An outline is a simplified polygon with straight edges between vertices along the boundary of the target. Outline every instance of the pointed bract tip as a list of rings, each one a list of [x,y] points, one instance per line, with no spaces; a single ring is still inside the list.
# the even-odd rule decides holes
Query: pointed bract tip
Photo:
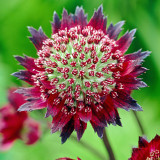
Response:
[[[68,12],[64,7],[63,10],[62,15],[67,14],[68,16]],[[62,18],[63,18],[63,17],[62,16]]]
[[[10,75],[17,77],[18,79],[25,80],[27,78],[29,77],[27,77],[29,73],[26,71],[20,70],[19,72],[15,72]]]
[[[77,132],[77,139],[79,142],[82,136],[79,136]]]
[[[137,111],[143,111],[143,110],[141,106],[137,104],[137,106],[134,110],[132,107],[132,110]]]
[[[37,31],[35,28],[28,26],[27,27],[32,36],[35,36],[38,32],[40,34],[44,34],[43,31],[42,27],[40,26]]]
[[[57,14],[55,10],[53,13],[53,16],[56,16]]]
[[[34,30],[35,32],[36,29],[30,26],[27,26],[27,27],[30,33],[31,32]]]
[[[32,27],[33,28],[34,27],[28,26],[27,27],[29,31]]]
[[[146,138],[144,137],[139,136],[139,142],[144,141],[142,140],[146,140]]]
[[[102,4],[98,7],[97,11],[101,10],[99,11],[103,12],[103,5]]]
[[[152,52],[153,51],[145,51],[147,56],[149,56]]]
[[[38,31],[43,32],[42,26],[40,26],[38,30]]]
[[[21,56],[19,56],[15,55],[14,58],[19,62],[23,61],[23,57]]]
[[[83,8],[81,5],[81,7],[77,6],[75,10],[75,11],[80,10],[84,9]]]
[[[62,136],[61,140],[61,144],[64,144],[65,143],[67,139],[64,139]]]
[[[30,40],[36,33],[37,32],[38,32],[35,28],[28,26],[28,28],[27,26],[28,30],[32,36],[32,37],[28,37]]]
[[[46,112],[45,117],[46,118],[50,117],[49,116],[48,112]]]
[[[121,28],[125,23],[125,21],[124,20],[117,23]]]
[[[21,87],[17,89],[12,93],[16,93],[20,94],[22,93],[18,91],[22,89],[22,87]]]
[[[18,58],[22,56],[17,55],[13,55],[14,58]]]
[[[83,6],[82,8],[82,5],[81,7],[77,6],[75,10],[75,14],[77,17],[79,13],[83,13],[85,17]]]
[[[98,135],[100,139],[101,138],[102,140],[103,137],[103,133]]]
[[[20,106],[17,111],[20,112],[25,111],[21,106]]]
[[[116,124],[122,127],[122,122],[121,124],[120,118],[116,118]]]
[[[148,87],[148,85],[144,82],[143,81],[140,87],[143,88]]]
[[[13,72],[15,73],[11,73],[11,77],[12,76],[16,77],[17,73],[18,72]]]
[[[129,32],[133,37],[135,34],[137,29],[133,29]]]
[[[53,22],[54,22],[58,19],[59,21],[59,17],[57,13],[55,12],[57,11],[54,11],[53,16]]]

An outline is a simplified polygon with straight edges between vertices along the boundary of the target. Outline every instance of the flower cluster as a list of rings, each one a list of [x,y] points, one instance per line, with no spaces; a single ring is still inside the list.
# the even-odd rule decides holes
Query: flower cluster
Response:
[[[1,133],[0,140],[0,150],[6,150],[10,148],[13,144],[13,143],[16,139],[20,139],[24,141],[26,143],[24,144],[30,145],[36,142],[40,137],[40,130],[39,123],[32,119],[28,116],[27,112],[17,112],[17,110],[19,107],[20,106],[26,102],[23,96],[17,93],[13,93],[16,89],[15,88],[11,88],[9,91],[8,100],[9,100],[9,104],[5,105],[4,107],[0,108],[0,135]]]
[[[44,34],[41,27],[38,31],[29,26],[29,30],[32,35],[30,39],[36,47],[38,57],[35,59],[27,56],[23,57],[18,56],[14,57],[28,70],[24,70],[14,73],[13,75],[33,86],[29,88],[20,88],[17,92],[29,97],[29,102],[22,105],[19,109],[19,111],[26,111],[47,108],[46,117],[52,116],[52,133],[61,130],[62,143],[64,143],[74,130],[77,132],[78,141],[81,138],[87,126],[89,120],[93,128],[100,138],[103,136],[103,130],[108,124],[119,125],[121,126],[121,123],[117,108],[121,108],[127,110],[133,109],[131,110],[141,111],[142,109],[130,95],[131,91],[143,87],[148,86],[137,77],[147,70],[141,66],[142,60],[149,55],[149,52],[141,52],[141,50],[131,54],[124,55],[131,43],[135,33],[135,29],[129,32],[126,32],[122,37],[117,40],[119,34],[124,23],[123,20],[115,25],[111,24],[106,30],[107,19],[103,14],[103,9],[101,5],[88,23],[87,20],[87,15],[84,13],[83,8],[77,7],[75,13],[76,14],[68,14],[66,10],[63,11],[62,20],[59,19],[58,15],[54,11],[54,21],[52,24],[52,35],[50,39]]]
[[[160,158],[160,136],[156,135],[154,139],[153,139],[149,142],[144,138],[143,137],[139,137],[139,147],[137,148],[133,148],[132,157],[128,160],[159,160]]]

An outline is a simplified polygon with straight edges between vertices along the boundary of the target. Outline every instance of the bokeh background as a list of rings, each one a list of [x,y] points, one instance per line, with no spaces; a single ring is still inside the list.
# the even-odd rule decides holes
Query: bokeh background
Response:
[[[7,101],[7,89],[12,86],[23,84],[10,74],[22,68],[20,67],[13,57],[13,55],[21,55],[25,54],[29,56],[36,57],[36,51],[34,47],[26,37],[30,35],[27,29],[27,26],[34,26],[37,30],[40,25],[47,35],[51,36],[51,29],[50,22],[52,21],[53,11],[56,11],[61,18],[63,7],[67,9],[69,13],[74,13],[76,6],[83,6],[86,13],[88,13],[88,20],[90,19],[95,8],[96,10],[100,4],[103,4],[104,14],[108,16],[108,25],[111,22],[116,23],[122,20],[126,21],[121,36],[126,31],[134,28],[138,28],[133,42],[127,53],[131,53],[139,49],[152,51],[152,54],[145,61],[143,65],[149,69],[146,74],[142,75],[143,80],[147,83],[149,87],[133,92],[133,96],[143,108],[144,112],[138,112],[138,115],[143,125],[146,136],[150,141],[156,134],[160,134],[160,1],[158,0],[98,0],[26,0],[0,0],[0,106],[3,106]],[[80,144],[71,137],[63,146],[60,142],[59,132],[51,135],[49,129],[44,131],[40,140],[34,146],[26,146],[20,141],[16,141],[13,147],[8,151],[0,153],[0,159],[3,160],[54,160],[57,158],[67,156],[73,158],[79,157],[83,160],[98,160],[107,159],[108,156],[106,152],[102,141],[93,131],[89,124]],[[112,146],[117,160],[124,160],[130,158],[132,146],[138,146],[138,136],[142,136],[133,112],[128,112],[123,110],[119,110],[120,115],[123,127],[113,126],[112,125],[107,128],[108,137]],[[40,121],[45,121],[44,116],[40,115],[38,111],[35,111],[30,114]],[[97,156],[96,152],[90,150],[82,145],[81,142],[91,146],[99,152],[102,157]],[[43,123],[42,128],[43,130],[45,128]]]

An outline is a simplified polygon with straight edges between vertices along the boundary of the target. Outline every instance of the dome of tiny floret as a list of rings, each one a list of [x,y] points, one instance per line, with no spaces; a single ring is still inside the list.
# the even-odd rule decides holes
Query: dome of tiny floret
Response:
[[[16,56],[16,58],[27,70],[14,73],[13,75],[25,81],[34,87],[28,88],[20,88],[17,92],[29,97],[29,102],[23,105],[19,109],[19,111],[26,111],[38,109],[47,108],[46,117],[52,116],[52,133],[61,130],[62,143],[64,143],[74,130],[77,132],[78,141],[81,138],[87,126],[89,120],[93,128],[100,138],[103,136],[103,130],[108,124],[121,125],[120,118],[116,108],[122,108],[126,110],[132,109],[137,111],[142,110],[140,106],[130,96],[131,91],[140,87],[146,87],[145,83],[136,77],[147,70],[140,65],[143,59],[149,55],[149,52],[141,52],[141,50],[131,54],[124,55],[131,43],[135,33],[135,29],[129,32],[126,32],[122,37],[117,40],[119,34],[124,23],[123,20],[115,25],[111,24],[106,29],[107,19],[103,14],[103,9],[101,5],[88,23],[87,20],[87,16],[85,15],[82,7],[77,7],[75,13],[76,14],[68,14],[66,10],[63,11],[62,20],[59,19],[58,15],[54,11],[54,21],[52,24],[52,34],[50,39],[43,32],[41,27],[38,31],[29,26],[29,30],[32,35],[30,39],[36,47],[38,56],[36,59],[25,56],[25,57]]]

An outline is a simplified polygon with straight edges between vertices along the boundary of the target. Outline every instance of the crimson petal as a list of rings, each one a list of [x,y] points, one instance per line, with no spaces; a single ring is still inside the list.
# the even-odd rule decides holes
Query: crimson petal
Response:
[[[114,106],[112,98],[111,99],[110,95],[108,95],[105,100],[102,106],[103,106],[103,107],[105,111],[104,111],[106,118],[106,119],[109,125],[111,123],[114,125],[118,124],[116,125],[122,126],[119,115],[116,108]]]
[[[46,107],[46,102],[44,102],[39,98],[34,98],[30,99],[26,99],[31,102],[28,102],[20,106],[21,107],[17,110],[20,111],[30,111],[35,110],[42,109]]]
[[[72,27],[74,23],[70,14],[69,16],[68,13],[64,8],[63,12],[61,24],[61,28],[63,31],[66,27],[68,29]]]
[[[136,102],[136,100],[132,99],[129,94],[126,93],[122,91],[118,91],[117,94],[118,92],[118,96],[115,98],[113,98],[114,103],[117,108],[122,108],[128,111],[129,110],[131,109],[137,111],[142,111],[141,105],[140,107]]]
[[[69,138],[72,133],[74,129],[74,123],[72,118],[63,128],[60,136],[61,138],[62,145],[68,138]]]
[[[23,80],[32,85],[33,85],[32,75],[31,72],[23,70],[20,70],[22,71],[12,73],[11,75],[12,75],[18,78],[19,79]]]
[[[137,80],[133,80],[135,81],[131,81],[133,82],[129,84],[130,83],[126,84],[125,82],[125,88],[131,90],[138,90],[136,89],[147,87],[147,84],[145,82]]]
[[[28,27],[29,32],[31,33],[32,37],[29,37],[29,38],[35,46],[37,50],[40,50],[42,48],[43,42],[43,41],[47,39],[47,37],[44,33],[41,27],[38,29],[38,31],[32,27]]]
[[[139,147],[141,148],[149,146],[148,145],[148,141],[144,138],[143,137],[139,137]]]
[[[106,115],[106,111],[103,109],[99,110],[95,110],[97,109],[97,106],[94,104],[92,104],[92,107],[94,112],[94,116],[96,116],[100,122],[101,123],[105,125],[103,126],[107,126],[107,124],[106,117],[108,117],[108,113],[107,116]]]
[[[84,11],[82,7],[76,7],[75,15],[72,15],[72,19],[73,19],[75,25],[80,25],[83,29],[87,24],[87,14],[84,14]]]
[[[59,18],[59,17],[55,11],[53,17],[53,22],[51,23],[52,25],[52,33],[57,33],[58,31],[61,27],[61,22]]]
[[[130,73],[130,75],[136,77],[140,75],[146,71],[147,71],[147,69],[143,67],[140,66],[136,66],[134,70]]]
[[[157,135],[154,137],[155,138],[151,140],[150,144],[153,144],[151,145],[156,147],[157,143],[160,149],[160,144],[159,146],[160,142],[160,136],[158,135]]]
[[[135,68],[137,66],[141,63],[140,62],[139,60],[128,60],[130,61],[125,61],[123,64],[123,68],[124,68],[122,72],[121,71],[121,76],[124,76],[130,74]]]
[[[109,37],[109,38],[117,40],[115,39],[117,39],[119,34],[122,30],[121,28],[124,24],[126,22],[123,21],[119,21],[121,22],[118,22],[115,26],[111,23],[108,28],[107,30],[107,34]]]
[[[34,73],[35,68],[37,70],[42,70],[42,69],[37,67],[34,62],[34,59],[30,57],[26,56],[23,57],[19,56],[13,56],[17,59],[16,60],[20,62],[20,65],[24,66],[25,68],[29,70],[29,71]]]
[[[8,99],[10,103],[10,104],[15,108],[16,112],[19,107],[20,106],[26,102],[24,99],[23,95],[16,93],[15,92],[16,88],[11,88],[10,90],[9,88],[8,95]]]
[[[56,93],[54,94],[49,96],[48,101],[47,107],[47,111],[45,115],[45,117],[49,117],[51,114],[52,117],[57,115],[57,114],[61,109],[64,104],[64,99],[60,104],[56,105],[53,105],[53,100],[58,97],[58,93]]]
[[[80,140],[84,132],[87,127],[87,123],[84,122],[80,120],[78,116],[75,115],[74,120],[74,126],[76,133],[77,131],[77,136],[78,140]]]
[[[135,78],[131,76],[126,76],[122,77],[120,78],[122,79],[116,80],[116,82],[124,84],[124,88],[127,90],[138,90],[136,89],[147,87],[147,84],[144,82],[140,80],[142,79],[138,78]]]
[[[119,115],[117,110],[115,110],[116,114],[115,118],[116,116],[115,120],[116,124],[120,126],[122,126],[122,123],[121,123]]]
[[[94,28],[98,30],[101,29],[105,34],[106,32],[107,18],[108,17],[104,17],[103,12],[103,6],[102,5],[97,9],[99,10],[95,11],[93,16],[90,21],[89,20],[88,26],[92,26]]]
[[[23,94],[25,96],[31,97],[31,96],[35,97],[39,97],[40,95],[39,89],[40,88],[36,87],[25,88],[22,87],[18,89],[14,92],[16,93]]]
[[[78,114],[81,120],[87,123],[87,122],[91,120],[92,116],[92,112],[90,108],[89,107],[85,107],[81,109],[82,110],[78,112]]]
[[[97,131],[97,135],[101,138],[103,137],[103,133],[104,127],[101,127],[94,123],[95,122],[90,121],[93,128],[96,133]]]
[[[142,160],[147,158],[146,155],[145,151],[143,149],[139,148],[133,148],[132,157],[128,159],[131,160]]]
[[[97,116],[93,114],[92,117],[91,121],[90,122],[92,121],[95,125],[102,127],[106,127],[108,125],[105,123],[100,121]]]
[[[136,31],[136,29],[134,29],[129,32],[127,31],[116,43],[118,46],[116,49],[120,50],[122,53],[126,52],[129,47],[131,43],[134,38],[135,37],[133,37]]]
[[[52,129],[52,133],[54,133],[59,130],[60,130],[69,122],[72,117],[72,115],[69,115],[62,112],[61,112],[58,114],[54,117],[53,116],[52,125],[53,123]]]
[[[148,56],[149,56],[151,52],[147,51],[143,52],[141,52],[141,49],[139,50],[138,51],[131,54],[125,55],[125,59],[128,61],[129,60],[138,60],[139,61],[138,66],[143,60],[144,59]]]
[[[53,117],[58,114],[62,107],[63,106],[55,106],[47,105],[47,111],[45,115],[45,118],[49,117],[51,115]]]

